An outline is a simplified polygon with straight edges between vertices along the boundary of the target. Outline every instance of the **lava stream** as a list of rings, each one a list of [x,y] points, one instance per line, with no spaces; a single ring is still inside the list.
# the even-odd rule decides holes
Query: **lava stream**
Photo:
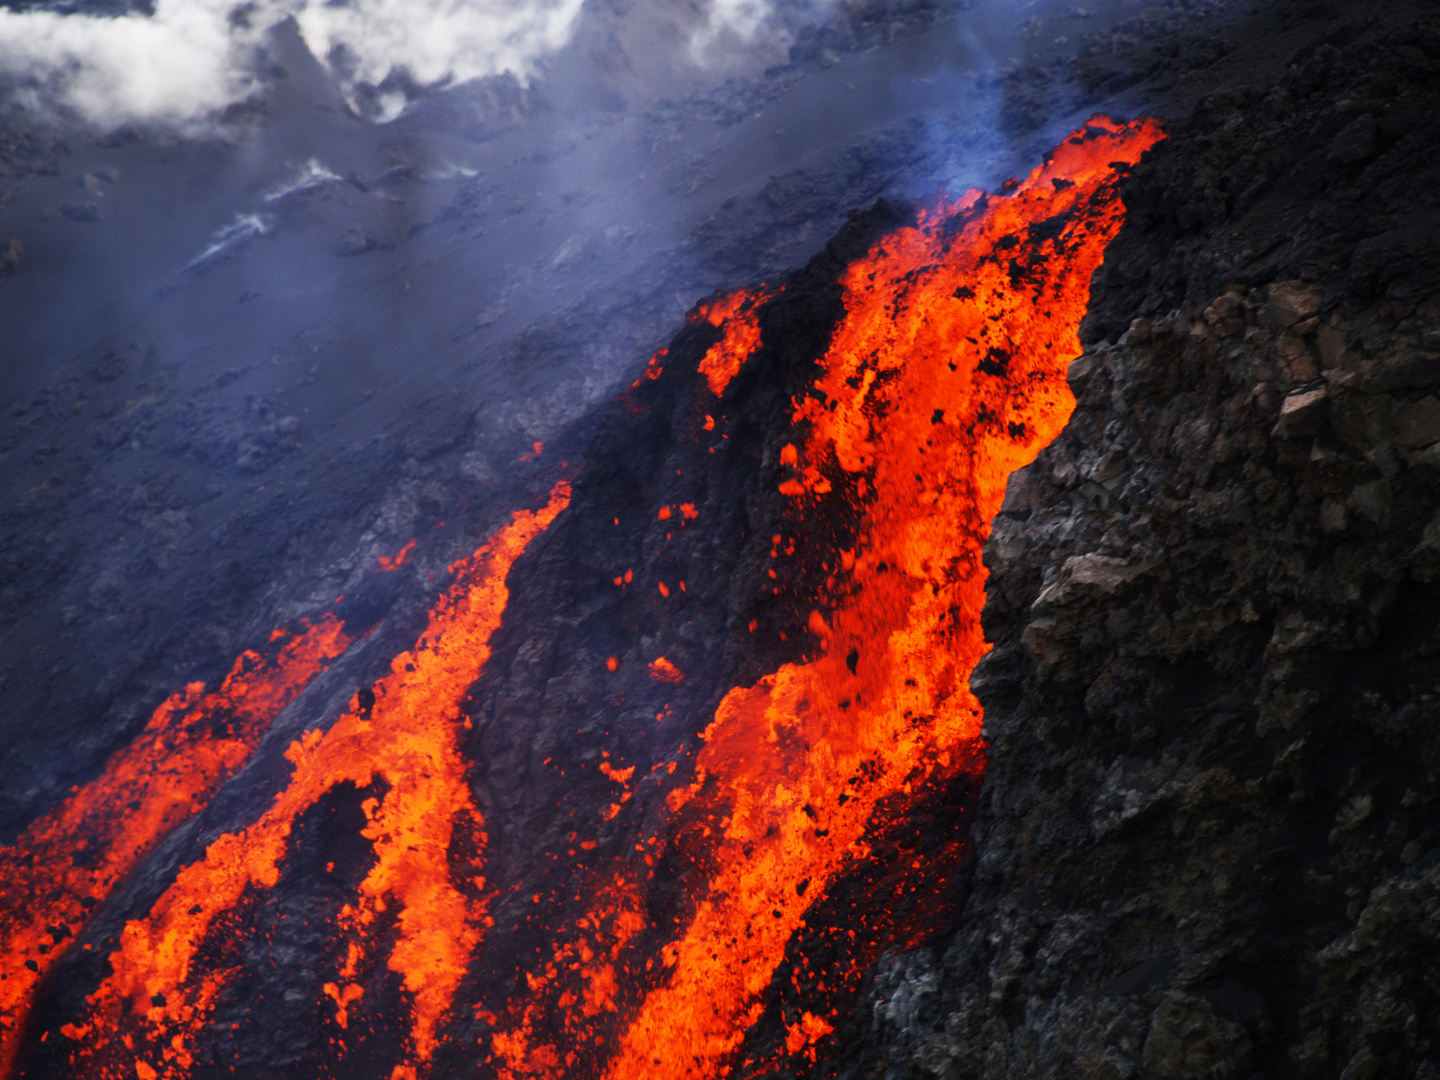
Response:
[[[822,642],[818,657],[728,693],[703,736],[695,782],[682,798],[725,811],[713,876],[690,886],[700,903],[684,935],[663,950],[669,978],[646,995],[605,1075],[616,1080],[717,1076],[728,1073],[789,943],[830,879],[870,853],[864,839],[882,808],[933,777],[983,769],[979,706],[967,687],[970,671],[987,649],[980,626],[985,574],[979,558],[1010,473],[1027,464],[1061,429],[1075,406],[1065,372],[1080,350],[1077,329],[1087,305],[1090,279],[1123,219],[1115,162],[1132,163],[1162,136],[1153,122],[1120,125],[1099,117],[1064,142],[1010,194],[994,198],[975,193],[922,212],[917,223],[883,238],[844,274],[845,309],[810,393],[794,402],[795,439],[779,455],[791,474],[781,485],[800,520],[823,499],[848,498],[863,514],[859,542],[836,569],[830,618],[815,611],[808,627]],[[826,1035],[829,1020],[806,1013],[790,1026],[787,1046],[799,1049]]]
[[[980,555],[1010,476],[1059,433],[1075,405],[1066,378],[1094,272],[1123,218],[1117,172],[1162,137],[1157,125],[1094,119],[998,197],[975,192],[921,209],[913,223],[885,235],[842,273],[843,309],[809,388],[790,403],[791,430],[770,441],[783,519],[775,524],[768,574],[838,519],[853,525],[854,544],[825,557],[821,599],[788,629],[809,644],[806,658],[726,693],[699,739],[643,771],[605,752],[595,769],[616,800],[593,811],[609,830],[635,829],[615,856],[583,862],[598,844],[573,832],[563,846],[578,870],[550,910],[525,886],[546,935],[510,999],[505,982],[477,987],[478,1066],[504,1079],[680,1080],[812,1062],[839,1022],[837,1007],[888,943],[909,944],[940,905],[904,907],[914,884],[958,881],[965,843],[936,795],[983,773],[980,709],[967,680],[987,647],[979,625],[986,578]],[[142,917],[126,923],[84,1021],[63,1026],[74,1076],[183,1080],[241,966],[230,940],[279,880],[301,816],[344,785],[372,793],[359,804],[372,861],[339,912],[320,964],[327,1035],[342,1063],[361,1053],[356,1019],[379,999],[387,970],[404,990],[404,1052],[394,1080],[426,1073],[448,1017],[499,904],[480,863],[488,842],[460,747],[461,703],[482,672],[509,596],[505,578],[517,558],[569,503],[569,485],[557,484],[543,509],[519,512],[472,557],[459,561],[419,640],[327,730],[311,730],[287,749],[292,775],[248,827],[215,838]],[[0,1005],[25,1002],[64,938],[85,920],[79,898],[109,890],[165,830],[201,804],[253,750],[207,739],[216,709],[195,686],[157,711],[156,760],[198,776],[174,784],[152,764],[137,833],[104,834],[101,874],[65,863],[113,800],[135,798],[125,781],[87,811],[84,792],[26,834],[34,851],[53,827],[56,857],[42,858],[55,901],[8,925]],[[662,348],[622,401],[638,416],[650,382],[698,377],[694,453],[713,453],[727,437],[717,400],[753,355],[786,343],[762,342],[761,323],[782,290],[764,285],[707,299],[691,316],[720,335],[688,373]],[[874,927],[825,926],[816,914],[866,871],[927,812],[951,831],[941,846],[916,845],[907,869],[871,874]],[[337,625],[320,623],[293,644],[299,666],[255,691],[255,717],[270,716],[346,643]],[[681,663],[650,653],[644,680],[670,691],[696,685],[704,666],[666,648]],[[0,868],[19,867],[0,887],[0,915],[16,920],[34,873],[0,848]],[[690,501],[649,508],[665,538],[709,521]],[[788,985],[778,1035],[743,1060],[741,1053]],[[654,879],[665,859],[684,909],[652,924],[652,903],[670,903]],[[645,586],[651,603],[685,604],[687,583],[678,575]],[[803,951],[822,939],[842,958],[820,972]],[[259,667],[235,671],[219,693],[233,695]],[[492,867],[492,877],[531,882],[523,867]],[[622,596],[635,575],[617,567],[613,584]],[[406,560],[410,544],[381,568]]]
[[[508,598],[506,574],[530,541],[551,523],[569,501],[569,485],[561,482],[540,511],[519,511],[484,547],[451,567],[457,581],[431,610],[426,628],[413,648],[394,657],[390,673],[374,684],[372,703],[360,699],[326,731],[311,730],[285,753],[294,766],[289,782],[259,819],[240,832],[222,835],[208,846],[203,859],[186,867],[144,918],[127,923],[110,958],[114,971],[90,996],[89,1021],[63,1031],[76,1044],[75,1073],[123,1080],[185,1077],[193,1064],[192,1044],[231,974],[205,962],[207,937],[250,890],[273,888],[298,815],[346,781],[362,789],[381,779],[389,786],[383,798],[366,800],[364,837],[371,841],[377,858],[353,902],[342,909],[339,930],[347,952],[328,991],[343,1029],[346,1012],[364,991],[353,979],[368,950],[370,926],[393,904],[401,908],[387,967],[401,975],[411,999],[410,1062],[396,1067],[394,1077],[412,1077],[434,1049],[435,1032],[482,932],[485,915],[479,866],[452,868],[451,842],[462,829],[483,847],[483,823],[466,784],[467,765],[458,748],[459,700],[480,675]],[[140,1050],[131,1033],[139,1021]]]
[[[574,1075],[594,1075],[597,1048],[614,1039],[613,1023],[624,1006],[622,982],[633,981],[628,962],[643,963],[648,971],[656,962],[630,955],[637,938],[647,926],[642,882],[652,878],[653,855],[644,855],[632,866],[601,865],[576,891],[591,898],[586,914],[570,925],[556,928],[546,962],[522,975],[527,992],[498,1017],[483,1011],[481,1016],[493,1030],[485,1043],[498,1080],[557,1080]],[[761,345],[758,311],[785,288],[762,285],[723,292],[698,304],[687,316],[687,324],[709,323],[721,333],[697,364],[710,393],[718,397]],[[647,665],[649,677],[664,683],[682,682],[686,676],[668,659],[661,655]],[[669,348],[656,352],[631,388],[662,378]],[[693,503],[660,507],[657,520],[687,522],[699,517]],[[627,786],[635,766],[619,771],[602,761],[599,771]],[[632,793],[600,811],[605,821],[613,820]],[[629,584],[629,574],[613,579],[617,588]],[[669,598],[670,588],[663,581],[658,584],[660,595]],[[714,418],[707,417],[706,431],[714,431]],[[610,658],[610,670],[617,670],[618,658]]]
[[[9,1076],[36,985],[90,919],[91,914],[173,827],[204,806],[220,785],[248,760],[272,721],[351,642],[338,620],[328,614],[313,625],[303,621],[294,631],[276,628],[262,654],[252,649],[242,653],[218,689],[207,694],[204,682],[192,683],[160,704],[138,737],[109,761],[103,773],[30,825],[12,846],[0,847],[0,1076]]]
[[[718,397],[761,343],[758,310],[784,288],[774,289],[763,285],[752,288],[741,288],[701,303],[690,315],[690,322],[706,321],[721,330],[722,336],[706,353],[699,363],[699,372],[706,377],[711,393]]]

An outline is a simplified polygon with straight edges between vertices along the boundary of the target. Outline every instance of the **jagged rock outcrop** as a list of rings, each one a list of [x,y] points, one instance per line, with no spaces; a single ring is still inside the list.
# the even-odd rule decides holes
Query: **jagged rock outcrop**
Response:
[[[1064,434],[1012,482],[985,555],[991,571],[984,627],[996,647],[975,673],[992,749],[973,835],[977,861],[969,903],[948,945],[891,959],[876,977],[869,1052],[853,1076],[1130,1078],[1370,1077],[1440,1075],[1440,991],[1433,962],[1440,944],[1440,622],[1440,309],[1433,229],[1439,24],[1431,17],[1384,35],[1354,24],[1322,25],[1276,82],[1214,94],[1136,169],[1124,193],[1131,214],[1095,282],[1085,353],[1070,370],[1079,406]]]

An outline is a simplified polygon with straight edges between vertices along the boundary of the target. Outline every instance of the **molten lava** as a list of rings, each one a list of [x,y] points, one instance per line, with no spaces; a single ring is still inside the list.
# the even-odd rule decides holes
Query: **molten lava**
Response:
[[[1155,125],[1123,126],[1098,121],[1063,144],[1007,198],[975,194],[923,212],[917,224],[886,237],[844,274],[845,310],[811,393],[793,403],[800,448],[787,443],[780,460],[794,474],[779,489],[799,501],[851,496],[863,509],[861,539],[836,585],[831,619],[811,619],[823,644],[819,656],[727,694],[703,738],[693,796],[729,809],[706,896],[684,936],[671,947],[671,977],[649,994],[626,1031],[607,1076],[617,1079],[720,1075],[763,1008],[761,998],[807,910],[847,861],[868,856],[864,836],[880,803],[936,773],[983,767],[979,706],[967,687],[970,672],[987,648],[980,627],[985,574],[979,557],[1011,472],[1029,463],[1061,429],[1075,406],[1065,372],[1080,350],[1077,329],[1088,302],[1089,282],[1124,215],[1113,184],[1116,160],[1133,161],[1160,136]],[[814,1017],[791,1030],[797,1049],[827,1022]]]
[[[139,1062],[142,1077],[185,1077],[194,1061],[188,1047],[224,988],[229,972],[198,963],[212,927],[252,889],[273,888],[295,819],[324,795],[346,781],[362,789],[382,778],[389,786],[383,798],[365,800],[366,836],[378,856],[355,900],[341,911],[342,930],[350,945],[331,985],[339,1018],[364,991],[354,979],[366,961],[370,927],[390,904],[401,907],[387,966],[401,975],[414,1003],[409,1035],[413,1062],[395,1068],[394,1077],[412,1077],[433,1050],[435,1025],[446,1010],[482,931],[485,914],[478,865],[464,878],[451,872],[451,844],[457,830],[468,830],[483,848],[483,824],[466,783],[467,767],[458,750],[459,700],[481,673],[508,597],[504,577],[531,539],[549,525],[568,502],[569,487],[561,482],[538,512],[520,512],[474,555],[450,567],[457,580],[434,608],[415,648],[396,656],[387,675],[326,731],[311,730],[285,753],[295,768],[289,782],[259,820],[239,833],[222,835],[208,846],[203,859],[184,868],[146,918],[128,923],[110,960],[115,972],[90,996],[92,1022],[65,1032],[76,1041],[75,1068],[84,1075],[127,1078],[137,1069],[129,1027],[139,1025],[154,1057]]]
[[[761,343],[757,311],[780,291],[762,285],[751,289],[738,289],[698,305],[690,317],[691,323],[705,321],[721,330],[722,337],[706,353],[699,363],[699,372],[705,376],[711,392],[718,397]]]
[[[1116,177],[1162,136],[1156,125],[1096,119],[1062,143],[1037,170],[998,197],[975,192],[921,209],[913,223],[885,235],[842,273],[843,311],[807,390],[789,403],[790,430],[770,433],[768,462],[784,517],[772,525],[763,589],[780,606],[785,566],[822,548],[820,523],[844,519],[855,540],[822,557],[824,588],[779,635],[806,644],[804,657],[727,694],[657,758],[636,763],[616,748],[552,765],[585,772],[598,798],[568,835],[551,824],[533,859],[574,870],[558,889],[537,890],[527,868],[494,866],[460,746],[463,700],[480,676],[509,597],[505,578],[517,557],[569,504],[569,486],[559,483],[543,509],[519,512],[481,550],[458,563],[420,638],[328,728],[309,731],[286,752],[292,773],[248,826],[217,837],[119,937],[83,1022],[63,1026],[74,1076],[179,1080],[192,1075],[206,1030],[242,966],[234,939],[281,879],[303,815],[343,787],[359,798],[372,862],[333,918],[330,954],[310,958],[339,1075],[360,1046],[362,1022],[395,1025],[377,1003],[388,972],[404,989],[397,1079],[425,1076],[442,1044],[500,1080],[707,1078],[772,1069],[801,1071],[841,1024],[840,1009],[884,949],[915,947],[962,883],[966,849],[946,792],[972,792],[985,766],[978,705],[967,680],[987,647],[979,625],[986,578],[980,555],[1011,472],[1029,463],[1065,424],[1075,404],[1066,380],[1093,274],[1124,217]],[[45,818],[0,858],[15,869],[0,887],[7,932],[0,993],[11,1026],[61,942],[84,922],[81,897],[101,898],[168,827],[200,805],[252,750],[208,742],[209,721],[190,743],[165,735],[164,753],[182,750],[203,778],[145,805],[142,838],[105,834],[88,818],[65,829]],[[718,398],[752,357],[769,354],[760,323],[781,290],[764,285],[711,298],[690,315],[720,335],[688,371],[668,348],[656,353],[621,405],[640,416],[647,394],[699,376],[693,411],[697,457],[728,439]],[[704,668],[667,644],[630,669],[604,645],[590,656],[599,686],[632,672],[660,706],[653,731],[665,732]],[[634,599],[639,574],[647,604],[692,603],[700,582],[637,563],[605,582],[606,595]],[[645,513],[665,541],[713,522],[691,503],[673,501]],[[320,623],[293,643],[313,672],[346,643]],[[309,677],[276,675],[262,711],[268,719]],[[161,709],[169,717],[214,714],[194,687]],[[71,863],[83,836],[108,853],[87,869]],[[21,896],[44,885],[58,906],[24,908]],[[936,820],[940,842],[924,842],[920,820]],[[474,973],[494,962],[503,977],[487,985]],[[525,924],[525,947],[495,945]],[[492,929],[493,917],[522,908],[520,921]],[[602,825],[623,849],[593,839]],[[380,566],[402,566],[411,544]]]
[[[691,784],[670,791],[668,842],[645,828],[632,855],[608,871],[613,881],[643,880],[663,848],[693,869],[685,891],[696,901],[688,925],[655,956],[625,955],[635,931],[604,934],[612,893],[554,936],[561,943],[515,1014],[496,1017],[490,1045],[498,1076],[554,1078],[602,1074],[614,1080],[721,1076],[744,1064],[736,1059],[781,963],[836,878],[871,859],[872,844],[906,816],[921,792],[984,770],[980,709],[968,687],[969,673],[987,648],[979,625],[986,574],[979,558],[1010,473],[1027,464],[1063,427],[1075,405],[1066,380],[1094,272],[1123,219],[1115,163],[1132,163],[1161,137],[1155,124],[1120,125],[1097,117],[1006,196],[969,195],[922,211],[916,224],[886,236],[843,275],[845,311],[810,392],[793,403],[794,438],[779,450],[780,492],[793,500],[794,530],[774,535],[771,559],[794,556],[808,516],[826,500],[845,500],[860,512],[859,541],[832,570],[829,616],[813,610],[804,623],[820,645],[816,657],[729,692],[702,737]],[[848,965],[814,979],[818,1000],[856,982],[884,942],[907,944],[905,928],[851,928]],[[814,1060],[815,1045],[832,1031],[831,1018],[803,1008],[785,1026],[784,1052]],[[951,843],[908,869],[943,888],[961,867],[961,845]],[[628,985],[608,1013],[573,1008],[598,985],[611,986],[619,969]],[[713,348],[700,363],[712,391],[719,393],[741,365],[727,365],[721,380],[708,377]],[[721,324],[744,309],[730,297]]]
[[[333,659],[351,643],[338,620],[328,615],[314,624],[273,631],[263,655],[251,649],[241,655],[217,690],[207,693],[204,683],[193,683],[161,703],[140,735],[109,762],[103,774],[29,826],[13,846],[0,847],[0,1076],[8,1075],[34,987],[89,920],[91,913],[173,827],[204,806],[216,789],[248,760],[274,718]]]

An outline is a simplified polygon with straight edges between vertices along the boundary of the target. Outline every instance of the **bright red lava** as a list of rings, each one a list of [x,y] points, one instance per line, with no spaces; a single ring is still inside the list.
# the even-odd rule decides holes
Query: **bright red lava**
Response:
[[[616,1080],[724,1076],[737,1068],[802,1067],[833,1029],[832,1017],[803,1008],[786,1024],[785,1061],[736,1060],[783,959],[836,877],[872,858],[871,837],[938,782],[984,771],[980,708],[967,686],[969,673],[987,648],[980,629],[985,573],[979,557],[1011,472],[1027,464],[1062,429],[1074,406],[1065,371],[1080,351],[1077,329],[1088,302],[1090,279],[1123,218],[1114,162],[1133,162],[1161,136],[1154,123],[1122,125],[1097,117],[1005,196],[969,195],[925,209],[916,225],[885,236],[844,274],[845,310],[811,393],[793,403],[794,436],[777,454],[788,473],[779,490],[794,500],[796,528],[774,535],[771,559],[796,557],[807,513],[827,499],[846,499],[863,512],[859,542],[829,570],[830,613],[810,612],[807,628],[822,644],[818,656],[728,693],[702,737],[691,782],[669,792],[669,825],[637,822],[636,855],[591,874],[602,882],[587,913],[553,931],[553,953],[525,975],[527,993],[502,1014],[489,1013],[488,1065],[504,1080],[599,1075]],[[695,871],[685,885],[694,913],[678,937],[640,954],[631,948],[655,861],[679,850]],[[731,293],[706,309],[726,336],[705,357],[748,357],[762,342],[749,297],[774,295],[764,289]],[[878,958],[862,949],[855,928],[836,927],[852,944],[847,970],[819,974],[817,986],[855,983],[855,973]],[[728,362],[712,380],[708,388],[719,393],[741,365]],[[624,811],[624,798],[602,814],[609,821]],[[717,431],[702,401],[703,433]],[[908,940],[902,925],[889,938]]]

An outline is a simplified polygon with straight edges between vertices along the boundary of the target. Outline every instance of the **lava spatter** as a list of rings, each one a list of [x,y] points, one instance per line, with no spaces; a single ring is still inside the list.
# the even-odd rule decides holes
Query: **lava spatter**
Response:
[[[87,923],[96,909],[171,829],[204,805],[215,791],[248,760],[273,719],[351,642],[339,620],[330,615],[274,631],[263,651],[245,650],[214,692],[198,681],[163,701],[138,737],[109,761],[101,774],[29,826],[13,845],[0,848],[0,1019],[0,1077],[9,1075],[35,986]]]
[[[505,576],[529,542],[552,522],[569,500],[569,485],[561,482],[538,511],[521,511],[474,555],[451,566],[456,580],[430,612],[426,628],[413,648],[394,658],[390,673],[373,685],[374,704],[362,709],[358,701],[326,731],[312,730],[285,752],[294,769],[288,784],[253,825],[212,841],[201,860],[186,867],[144,918],[128,922],[110,959],[114,972],[90,996],[90,1022],[72,1031],[76,1074],[129,1079],[141,1064],[152,1077],[184,1078],[194,1062],[190,1048],[231,974],[205,964],[205,939],[248,892],[274,887],[295,821],[329,791],[348,782],[361,789],[380,779],[389,786],[382,798],[365,800],[365,837],[372,842],[376,860],[354,898],[341,912],[336,952],[346,954],[332,985],[337,1021],[363,992],[349,980],[371,942],[369,928],[390,906],[399,906],[387,966],[401,976],[410,999],[410,1060],[395,1067],[395,1078],[413,1077],[435,1048],[435,1032],[483,930],[485,914],[477,866],[467,880],[453,870],[450,859],[451,839],[461,828],[472,832],[483,846],[483,824],[466,782],[467,766],[458,749],[459,700],[479,675],[508,599]]]
[[[757,311],[784,288],[770,288],[763,284],[755,287],[738,289],[698,304],[689,317],[692,323],[705,321],[721,330],[721,339],[709,348],[699,363],[699,372],[704,375],[711,392],[720,396],[748,358],[759,348],[762,341]]]
[[[522,976],[527,993],[512,1002],[508,1016],[491,1018],[495,1029],[487,1041],[498,1080],[563,1080],[567,1077],[593,1075],[606,1039],[596,1039],[596,1031],[612,1028],[624,977],[622,955],[648,924],[644,908],[643,873],[621,871],[611,881],[592,880],[582,891],[593,898],[585,914],[558,932],[546,960]],[[551,1026],[550,1006],[552,997],[563,1018],[559,1032]]]
[[[781,484],[803,520],[806,499],[849,497],[862,509],[861,537],[815,661],[792,665],[725,696],[704,735],[690,807],[705,803],[728,809],[712,877],[691,887],[702,898],[685,933],[668,949],[670,977],[643,999],[606,1074],[616,1080],[717,1076],[728,1072],[790,939],[804,924],[806,911],[846,863],[867,858],[866,831],[885,801],[936,775],[983,768],[979,705],[968,689],[968,675],[986,649],[980,626],[985,574],[979,557],[1010,473],[1028,463],[1062,428],[1075,406],[1064,373],[1080,350],[1077,329],[1087,304],[1090,279],[1123,218],[1114,162],[1133,162],[1161,137],[1153,122],[1121,125],[1099,118],[1070,138],[1006,197],[969,196],[922,212],[916,225],[885,236],[844,274],[845,308],[812,391],[793,407],[799,447],[784,456],[797,474]],[[823,1037],[818,1022],[791,1039]]]

